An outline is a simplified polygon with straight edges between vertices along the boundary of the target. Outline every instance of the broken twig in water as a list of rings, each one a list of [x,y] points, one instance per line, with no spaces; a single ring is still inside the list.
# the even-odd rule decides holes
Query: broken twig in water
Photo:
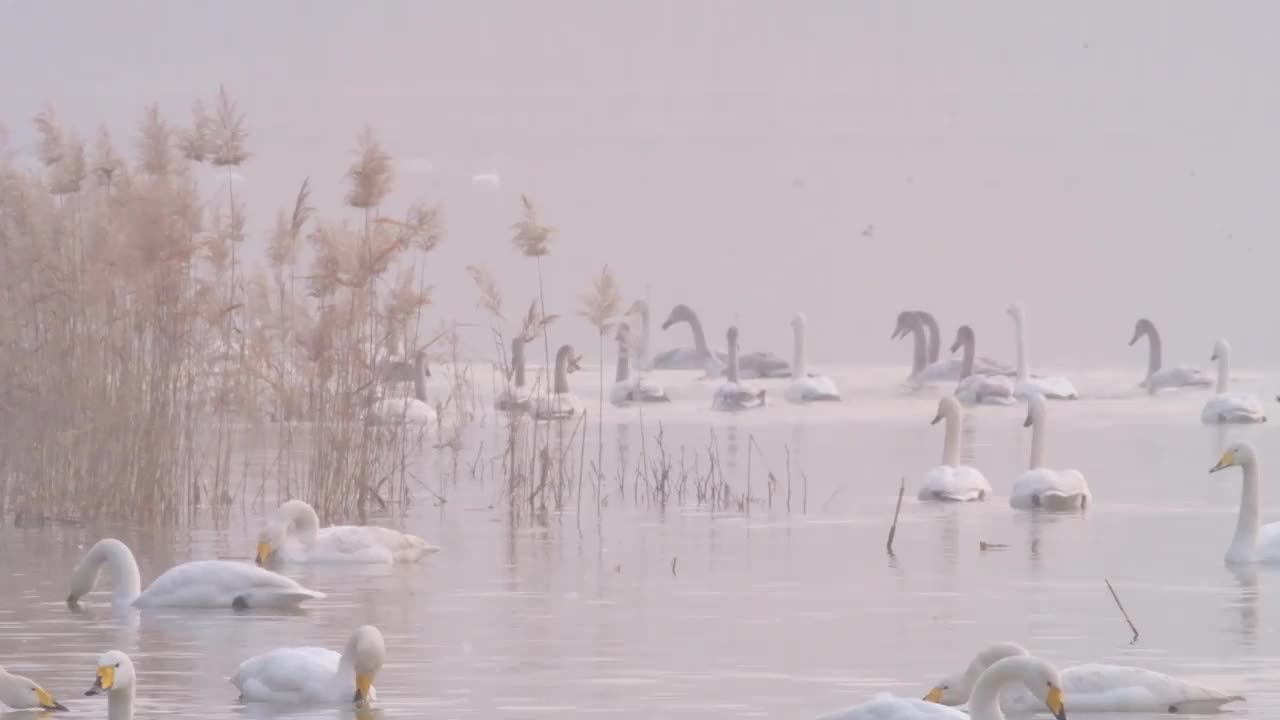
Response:
[[[893,548],[893,542],[896,534],[896,530],[905,489],[905,478],[901,478],[899,491],[892,525],[889,531],[886,546],[887,554],[892,557],[894,555]]]
[[[1109,580],[1104,578],[1104,580],[1117,606],[1120,610],[1126,622],[1133,633],[1133,637],[1130,643],[1131,645],[1136,644],[1139,638],[1139,632],[1121,602],[1117,594]]]
[[[997,550],[1006,549],[1008,544],[996,543],[991,543],[984,541],[980,541],[980,551]]]

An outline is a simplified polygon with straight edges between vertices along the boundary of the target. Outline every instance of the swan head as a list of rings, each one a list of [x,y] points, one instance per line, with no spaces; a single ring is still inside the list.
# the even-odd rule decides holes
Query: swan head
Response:
[[[1228,357],[1231,351],[1231,347],[1228,341],[1224,339],[1220,339],[1215,342],[1213,353],[1211,356],[1210,361],[1216,361],[1222,358]]]
[[[1019,302],[1014,302],[1006,308],[1006,313],[1016,319],[1021,320],[1025,318],[1025,307]]]
[[[649,311],[648,303],[644,300],[635,300],[624,314],[625,316],[634,315],[647,315]]]
[[[386,654],[384,637],[375,626],[365,625],[356,629],[351,636],[343,653],[344,660],[349,658],[356,677],[356,689],[353,699],[353,703],[361,703],[368,699],[374,678],[384,664]]]
[[[1136,321],[1132,338],[1129,342],[1129,347],[1135,344],[1144,336],[1153,333],[1155,329],[1153,322],[1146,318],[1141,318]]]
[[[1256,452],[1252,444],[1246,441],[1236,441],[1229,445],[1223,452],[1217,464],[1210,469],[1210,474],[1233,466],[1243,466],[1253,463],[1256,459]]]
[[[98,657],[95,681],[93,685],[84,695],[89,696],[97,695],[106,692],[128,691],[133,689],[136,678],[134,667],[129,657],[124,652],[112,650]]]
[[[953,396],[948,395],[940,398],[936,415],[931,422],[931,425],[939,423],[948,416],[958,416],[960,412],[961,408],[959,401]]]
[[[793,329],[802,329],[806,327],[807,323],[807,316],[802,312],[798,312],[793,315],[790,324]]]
[[[662,324],[661,329],[665,330],[674,325],[681,322],[692,322],[697,318],[690,307],[683,304],[679,304],[672,308],[667,318]]]
[[[558,366],[562,362],[567,372],[575,372],[581,370],[580,366],[581,356],[576,355],[573,346],[569,344],[564,344],[557,350],[556,361]]]
[[[0,666],[0,703],[14,710],[21,710],[34,709],[67,711],[67,708],[55,700],[49,692],[28,678],[9,674]]]
[[[924,700],[942,705],[955,706],[968,702],[970,694],[978,677],[992,665],[1008,657],[1027,655],[1026,649],[1016,643],[1008,642],[1000,642],[988,645],[977,653],[963,673],[956,673],[948,676],[934,686],[924,698]]]
[[[1028,403],[1028,412],[1023,425],[1025,427],[1032,427],[1037,418],[1042,418],[1047,409],[1046,400],[1042,393],[1030,393],[1027,399]]]
[[[950,352],[954,352],[965,345],[973,343],[975,338],[974,332],[970,326],[966,325],[962,325],[957,330],[956,336],[954,341],[950,348]]]
[[[898,314],[894,330],[890,339],[895,340],[905,336],[911,332],[920,322],[919,312],[913,311],[903,311]]]

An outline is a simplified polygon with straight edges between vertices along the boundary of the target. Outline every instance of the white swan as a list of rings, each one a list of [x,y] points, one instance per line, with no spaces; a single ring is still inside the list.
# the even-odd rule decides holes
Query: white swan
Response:
[[[281,504],[265,528],[260,531],[256,552],[256,564],[261,565],[276,563],[353,564],[380,564],[413,563],[439,550],[420,537],[378,526],[333,526],[321,528],[315,510],[305,501],[294,499]]]
[[[366,417],[368,423],[378,425],[393,425],[398,424],[427,425],[436,424],[437,413],[427,400],[426,387],[426,378],[430,376],[424,351],[419,351],[415,356],[414,369],[414,397],[400,396],[379,399],[370,408]]]
[[[933,315],[926,311],[904,311],[899,313],[891,339],[897,339],[910,333],[913,338],[913,361],[909,381],[921,384],[960,380],[965,377],[963,359],[955,357],[940,358],[940,332],[938,324]],[[994,360],[974,357],[970,374],[991,375],[1010,375],[1013,371]]]
[[[925,501],[970,501],[986,499],[992,492],[990,485],[981,472],[974,468],[960,463],[960,434],[962,419],[962,411],[959,401],[951,396],[944,396],[939,401],[938,410],[931,424],[945,420],[945,436],[941,464],[928,471],[918,494],[918,499]]]
[[[661,327],[665,330],[678,323],[688,323],[694,336],[695,350],[700,364],[694,367],[704,367],[708,377],[718,377],[725,374],[729,356],[725,353],[713,352],[707,345],[700,320],[689,306],[681,304],[674,307]],[[787,377],[792,373],[788,363],[772,353],[766,352],[739,353],[738,358],[740,378]]]
[[[1187,682],[1165,674],[1137,667],[1091,663],[1061,669],[1062,688],[1074,712],[1212,713],[1220,710],[1221,706],[1245,698]],[[1028,655],[1027,651],[1016,643],[995,643],[980,651],[964,672],[951,675],[937,684],[925,698],[950,707],[968,702],[973,686],[986,668],[1004,658]],[[1030,713],[1042,706],[1042,702],[1018,685],[1005,688],[1000,695],[1001,711],[1012,713]]]
[[[521,334],[512,339],[510,361],[510,369],[507,386],[501,391],[495,401],[495,409],[505,412],[514,413],[528,412],[532,406],[532,397],[525,383],[525,348],[529,339]]]
[[[227,608],[294,607],[307,600],[325,598],[323,593],[307,589],[290,578],[247,563],[219,560],[191,561],[174,566],[163,573],[142,592],[139,568],[132,553],[124,543],[115,539],[107,538],[98,541],[86,554],[72,573],[67,603],[73,607],[85,595],[93,591],[101,569],[105,566],[111,579],[113,606],[119,608],[131,606],[140,608],[153,607]]]
[[[1084,509],[1091,501],[1091,493],[1082,473],[1074,469],[1054,470],[1044,466],[1044,444],[1047,431],[1047,403],[1042,395],[1034,394],[1028,397],[1028,414],[1023,425],[1032,427],[1032,439],[1029,469],[1015,480],[1010,497],[1010,506],[1019,509],[1069,510]]]
[[[556,355],[553,391],[550,397],[540,393],[535,399],[535,414],[538,419],[565,419],[577,416],[582,410],[582,402],[570,391],[567,378],[569,372],[579,370],[580,358],[575,354],[572,346],[566,344],[560,347]]]
[[[615,337],[618,343],[618,356],[615,379],[615,383],[610,390],[610,402],[617,406],[625,406],[635,403],[669,402],[670,400],[661,386],[646,380],[641,376],[637,376],[633,381],[630,377],[629,362],[629,343],[633,336],[627,323],[623,322],[619,324]]]
[[[1210,469],[1211,473],[1233,466],[1241,466],[1243,480],[1240,506],[1235,534],[1225,556],[1226,564],[1280,563],[1280,523],[1260,524],[1260,469],[1255,448],[1248,441],[1237,441],[1227,447],[1216,465]]]
[[[103,654],[98,658],[94,684],[85,692],[85,696],[93,696],[106,692],[108,697],[108,720],[131,720],[133,716],[133,708],[136,691],[136,671],[129,657],[121,651],[114,650]]]
[[[741,383],[739,379],[737,358],[738,346],[738,329],[731,325],[727,332],[728,347],[727,380],[717,388],[713,397],[713,409],[724,411],[735,411],[761,407],[765,404],[765,390],[757,388]]]
[[[370,624],[356,629],[349,638],[341,654],[326,648],[312,647],[279,648],[243,661],[229,681],[239,690],[241,701],[296,705],[345,705],[371,702],[377,698],[372,683],[385,661],[385,641],[379,630]]]
[[[1230,423],[1260,423],[1267,421],[1260,400],[1254,395],[1243,393],[1232,393],[1228,391],[1229,381],[1229,358],[1231,349],[1229,343],[1224,339],[1220,339],[1215,344],[1211,360],[1217,362],[1217,381],[1215,394],[1204,405],[1201,415],[1201,422],[1207,424]]]
[[[51,694],[41,686],[28,678],[11,674],[0,666],[0,705],[13,710],[32,710],[37,709],[66,711],[67,708],[55,700]]]
[[[1015,386],[1015,395],[1022,399],[1034,394],[1039,394],[1051,399],[1078,399],[1078,394],[1074,386],[1066,376],[1055,376],[1039,377],[1031,375],[1028,343],[1025,327],[1025,309],[1021,304],[1015,303],[1006,310],[1014,321],[1018,361],[1017,368],[1017,382]]]
[[[1016,402],[1014,395],[1014,383],[1008,376],[993,374],[974,374],[973,369],[975,350],[975,338],[973,330],[967,325],[963,325],[958,328],[956,337],[951,349],[953,353],[959,348],[963,349],[961,364],[961,379],[953,393],[963,404],[970,405],[983,404],[1008,405]]]
[[[906,698],[884,695],[862,704],[822,716],[818,720],[1003,720],[1005,716],[1000,707],[1001,691],[1013,684],[1021,685],[1059,720],[1066,720],[1065,702],[1072,696],[1064,696],[1063,681],[1056,670],[1048,662],[1032,656],[1015,656],[999,660],[986,669],[975,682],[968,706],[968,713],[926,699]]]
[[[1153,394],[1163,389],[1181,387],[1210,387],[1214,382],[1208,375],[1198,368],[1187,366],[1162,368],[1162,344],[1161,337],[1153,322],[1146,318],[1140,318],[1136,323],[1129,345],[1133,346],[1144,336],[1148,338],[1149,347],[1147,373],[1139,385]]]
[[[830,377],[807,374],[805,338],[807,319],[803,313],[796,313],[791,322],[793,331],[794,347],[792,370],[792,379],[786,390],[786,400],[795,403],[805,403],[817,401],[841,401],[840,391]]]

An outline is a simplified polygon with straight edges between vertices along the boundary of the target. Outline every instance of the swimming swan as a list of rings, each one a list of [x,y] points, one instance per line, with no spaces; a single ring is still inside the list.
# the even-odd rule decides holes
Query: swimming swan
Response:
[[[427,368],[425,351],[420,350],[415,354],[414,371],[414,397],[398,396],[380,399],[371,406],[366,417],[368,423],[376,425],[393,425],[397,424],[426,425],[434,424],[437,419],[437,413],[427,400],[426,379],[431,375]]]
[[[570,391],[567,377],[569,372],[580,370],[579,362],[581,358],[575,354],[572,345],[566,344],[560,347],[556,355],[553,394],[548,398],[544,393],[535,398],[535,414],[538,419],[564,419],[575,417],[582,409],[581,401]]]
[[[495,400],[495,409],[505,412],[516,413],[528,412],[532,405],[532,397],[525,383],[525,372],[526,368],[525,349],[529,338],[522,335],[518,335],[512,339],[508,383]]]
[[[317,514],[309,504],[301,500],[293,499],[282,504],[267,525],[260,532],[254,561],[261,566],[275,563],[348,564],[383,564],[412,563],[439,550],[420,537],[378,526],[333,526],[321,528]]]
[[[133,707],[136,691],[136,674],[134,666],[128,656],[120,651],[114,650],[103,654],[98,658],[94,684],[85,692],[85,696],[93,696],[106,692],[108,697],[108,720],[131,720],[133,716]]]
[[[619,324],[615,337],[618,343],[618,355],[615,378],[615,382],[610,391],[610,402],[617,406],[625,406],[639,402],[670,402],[663,388],[638,376],[633,381],[630,377],[629,360],[630,353],[629,344],[633,338],[629,325],[624,322]]]
[[[1013,381],[1007,376],[992,374],[974,374],[973,369],[975,349],[975,338],[973,330],[967,325],[963,325],[958,328],[956,337],[951,349],[952,354],[959,348],[963,348],[961,367],[961,379],[953,393],[965,405],[987,404],[1009,405],[1015,402]]]
[[[926,311],[904,311],[899,313],[891,339],[897,339],[911,333],[913,338],[913,355],[912,370],[908,380],[921,384],[945,381],[957,381],[965,377],[963,359],[954,357],[940,359],[940,332],[938,324],[933,315]],[[983,375],[1010,375],[1013,371],[994,360],[974,357],[971,373]]]
[[[830,377],[811,375],[807,373],[805,338],[807,319],[803,313],[796,313],[791,322],[793,331],[794,347],[792,370],[792,379],[786,390],[786,400],[795,403],[805,403],[817,401],[841,401],[840,391]]]
[[[385,661],[385,641],[379,630],[370,624],[356,629],[349,638],[341,654],[327,648],[311,647],[279,648],[243,661],[229,681],[239,690],[241,701],[296,705],[344,705],[369,703],[377,698],[372,683]]]
[[[67,604],[74,607],[81,597],[93,591],[101,569],[105,566],[111,579],[113,607],[139,607],[235,608],[294,607],[307,600],[325,598],[323,593],[307,589],[290,578],[247,563],[221,560],[202,560],[183,563],[166,570],[142,592],[139,568],[132,553],[124,543],[115,539],[107,538],[98,541],[86,554],[72,573]]]
[[[689,306],[681,304],[674,307],[661,327],[664,331],[678,323],[689,323],[696,344],[694,349],[700,364],[694,367],[705,367],[708,377],[717,377],[725,374],[729,356],[725,353],[713,352],[707,345],[700,319]],[[787,377],[792,373],[786,361],[769,352],[755,352],[743,354],[739,352],[738,360],[740,377],[747,378],[776,377]]]
[[[1065,702],[1071,695],[1064,697],[1063,679],[1050,663],[1032,656],[1015,656],[999,660],[986,669],[975,682],[968,707],[968,713],[932,701],[934,692],[924,699],[894,697],[886,694],[859,705],[822,716],[819,720],[1005,720],[1000,705],[1002,690],[1017,683],[1039,700],[1040,705],[1048,709],[1057,720],[1066,720]]]
[[[0,666],[0,704],[12,710],[32,710],[36,709],[65,711],[69,709],[56,701],[50,693],[41,686],[28,678],[8,673],[4,668]]]
[[[1015,395],[1019,398],[1025,398],[1034,394],[1039,394],[1051,399],[1078,399],[1078,393],[1069,379],[1064,376],[1039,377],[1031,375],[1028,344],[1025,327],[1025,309],[1021,304],[1015,303],[1007,308],[1007,312],[1013,320],[1015,327],[1018,363],[1017,370],[1017,382],[1015,386]]]
[[[1243,393],[1232,393],[1228,391],[1230,345],[1224,338],[1216,342],[1211,360],[1217,362],[1217,375],[1216,394],[1207,401],[1202,410],[1201,421],[1206,424],[1229,423],[1259,423],[1266,422],[1266,417],[1260,402],[1256,396]]]
[[[1222,705],[1244,699],[1157,672],[1130,666],[1090,663],[1061,669],[1062,688],[1075,712],[1211,713],[1220,711]],[[937,684],[926,697],[934,702],[951,706],[961,705],[968,701],[974,684],[987,667],[1003,658],[1028,655],[1027,651],[1016,643],[995,643],[980,651],[964,672],[951,675]],[[1036,711],[1043,703],[1018,685],[1004,688],[1000,695],[1000,706],[1003,712],[1023,714]]]
[[[964,501],[985,500],[991,493],[991,487],[981,472],[970,466],[960,464],[960,434],[962,419],[962,411],[959,401],[951,396],[944,396],[939,401],[937,413],[930,424],[945,420],[945,433],[942,462],[927,473],[918,494],[918,499],[924,501]]]
[[[1147,373],[1139,385],[1153,394],[1164,388],[1189,387],[1210,387],[1213,383],[1212,379],[1198,368],[1185,366],[1162,368],[1162,344],[1161,337],[1153,322],[1146,318],[1140,318],[1136,323],[1129,346],[1133,346],[1144,336],[1148,338],[1149,347]]]
[[[1028,397],[1028,414],[1023,425],[1032,427],[1032,439],[1030,461],[1030,468],[1015,480],[1010,498],[1010,505],[1017,509],[1073,510],[1085,508],[1091,501],[1091,494],[1083,474],[1074,469],[1055,470],[1044,467],[1044,437],[1047,432],[1047,404],[1043,396],[1035,394]]]
[[[738,411],[764,406],[766,391],[741,383],[739,379],[737,359],[738,345],[738,329],[731,325],[727,332],[728,351],[727,376],[726,381],[717,388],[713,397],[713,409],[724,411]]]
[[[1255,449],[1248,441],[1237,441],[1228,446],[1215,466],[1210,469],[1210,474],[1234,466],[1241,466],[1243,480],[1240,506],[1235,534],[1225,556],[1225,564],[1280,563],[1280,523],[1260,524],[1260,468]]]

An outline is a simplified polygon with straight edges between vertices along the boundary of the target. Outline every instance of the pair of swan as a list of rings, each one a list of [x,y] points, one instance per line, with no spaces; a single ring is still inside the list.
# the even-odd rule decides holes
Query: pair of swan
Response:
[[[288,705],[355,705],[366,706],[377,698],[372,683],[385,662],[385,643],[381,632],[374,626],[366,625],[355,629],[340,654],[326,648],[310,647],[279,648],[243,661],[229,681],[240,691],[240,701]],[[108,695],[108,720],[132,720],[137,690],[137,673],[129,655],[114,649],[98,657],[94,682],[85,696]],[[57,704],[56,709],[67,709]]]
[[[1066,720],[1066,703],[1073,697],[1064,692],[1063,678],[1050,663],[1032,656],[1021,655],[1003,658],[987,667],[977,678],[969,696],[968,713],[925,699],[897,697],[885,694],[862,704],[821,716],[820,720],[1004,720],[1000,701],[1003,690],[1016,688],[1025,691],[1035,699],[1038,708],[1046,708],[1058,720]]]
[[[630,376],[630,346],[635,340],[627,323],[623,322],[618,325],[615,338],[618,343],[618,355],[615,378],[615,382],[610,392],[610,402],[617,406],[625,406],[637,403],[669,402],[670,400],[661,386],[639,375],[633,380]]]
[[[549,397],[546,393],[532,393],[525,385],[525,356],[528,337],[518,336],[512,339],[509,385],[496,398],[494,404],[496,410],[512,413],[531,413],[538,419],[567,419],[577,416],[582,410],[582,401],[570,391],[567,374],[580,370],[580,357],[576,355],[572,346],[568,344],[562,345],[556,353],[555,360],[552,392]]]
[[[272,564],[384,564],[413,563],[440,550],[418,536],[379,526],[333,526],[321,528],[318,516],[313,508],[304,501],[293,499],[282,504],[259,534],[255,562],[261,566]]]
[[[1147,318],[1140,318],[1135,325],[1133,334],[1128,346],[1133,346],[1145,336],[1148,341],[1148,362],[1146,375],[1139,385],[1153,395],[1163,389],[1185,387],[1209,387],[1213,385],[1212,379],[1198,368],[1188,366],[1162,367],[1162,342],[1160,334],[1152,321]]]
[[[415,355],[413,375],[414,396],[400,396],[378,399],[369,409],[365,419],[368,423],[378,425],[394,425],[398,424],[429,425],[437,422],[437,411],[427,400],[426,381],[430,374],[427,364],[425,351],[420,350]]]
[[[938,324],[933,315],[925,311],[904,311],[899,313],[891,339],[895,340],[911,334],[913,343],[912,367],[907,381],[917,384],[962,380],[967,374],[994,375],[1007,375],[1012,371],[990,358],[973,358],[966,373],[964,359],[952,357],[940,359],[940,332]],[[955,351],[954,344],[951,351]]]
[[[653,359],[652,367],[656,369],[705,369],[707,377],[716,377],[727,374],[730,353],[713,351],[708,347],[701,322],[696,313],[688,305],[680,304],[673,308],[660,328],[664,331],[677,324],[688,323],[692,332],[695,346],[692,350],[669,351]],[[786,361],[769,352],[755,352],[743,354],[739,352],[737,358],[739,376],[747,378],[780,378],[789,376],[792,372]],[[637,301],[631,308],[642,317],[642,330],[645,336],[644,345],[648,346],[648,305],[642,301]]]
[[[1233,393],[1229,391],[1230,345],[1225,339],[1220,339],[1215,344],[1211,360],[1217,363],[1217,380],[1215,394],[1206,401],[1201,414],[1201,422],[1207,424],[1240,423],[1261,423],[1266,421],[1265,413],[1260,402],[1256,396],[1244,393]]]
[[[1060,673],[1062,690],[1069,699],[1072,710],[1087,712],[1210,713],[1220,711],[1222,706],[1245,698],[1188,682],[1165,674],[1131,666],[1089,663],[1065,668]],[[947,676],[928,693],[927,700],[949,706],[958,706],[970,701],[979,679],[994,664],[1011,657],[1029,657],[1028,651],[1016,643],[996,643],[988,646],[977,654],[965,671]],[[1041,699],[1015,683],[1000,692],[999,705],[1003,712],[1023,714],[1033,712],[1043,706]]]

